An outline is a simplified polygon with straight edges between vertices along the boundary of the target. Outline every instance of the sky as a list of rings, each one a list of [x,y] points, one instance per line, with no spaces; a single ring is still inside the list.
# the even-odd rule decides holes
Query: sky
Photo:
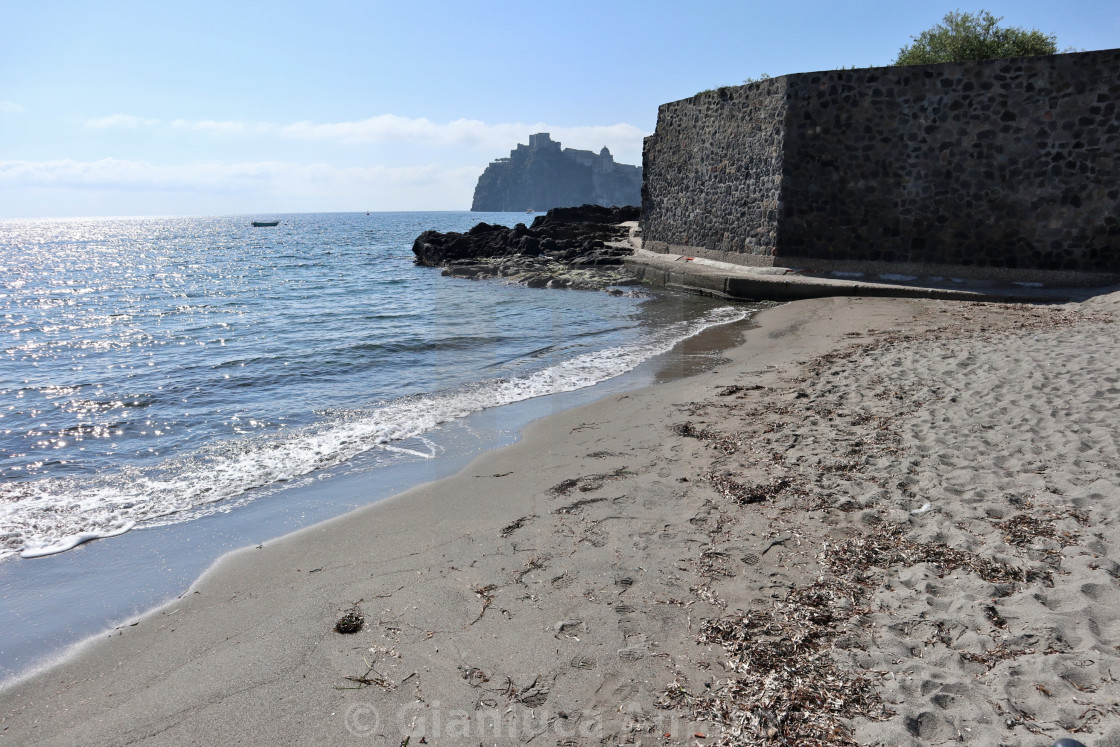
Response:
[[[488,163],[543,130],[567,147],[598,150],[607,145],[618,162],[640,164],[643,137],[654,132],[658,105],[759,76],[889,64],[902,46],[953,10],[989,10],[1009,24],[1055,34],[1061,49],[1095,50],[1120,47],[1120,4],[1113,0],[987,2],[975,7],[906,0],[863,2],[788,0],[783,2],[622,0],[555,2],[316,1],[64,2],[6,2],[0,31],[0,218],[154,215],[228,215],[312,212],[469,209],[474,184]]]

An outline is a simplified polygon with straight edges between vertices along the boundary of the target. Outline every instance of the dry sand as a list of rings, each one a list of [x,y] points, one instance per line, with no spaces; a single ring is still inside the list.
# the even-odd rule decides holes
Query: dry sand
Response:
[[[1120,611],[1120,484],[1116,296],[1082,304],[1047,308],[890,299],[829,299],[798,302],[770,311],[714,371],[615,397],[537,421],[518,444],[480,457],[460,475],[221,561],[174,604],[95,642],[63,664],[0,693],[0,744],[536,744],[928,744],[1043,745],[1069,735],[1093,745],[1120,744]],[[335,633],[335,622],[352,609],[363,621],[357,634]]]

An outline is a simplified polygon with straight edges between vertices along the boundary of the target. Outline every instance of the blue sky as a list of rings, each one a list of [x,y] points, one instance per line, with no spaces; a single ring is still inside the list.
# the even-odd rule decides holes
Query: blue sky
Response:
[[[118,215],[240,214],[319,211],[468,209],[476,179],[488,162],[542,129],[571,148],[610,148],[620,162],[640,163],[642,137],[654,131],[657,105],[750,77],[889,63],[910,38],[937,23],[947,11],[989,9],[1007,25],[1033,27],[1057,35],[1059,46],[1090,50],[1120,47],[1120,3],[1099,0],[989,2],[975,7],[896,0],[892,2],[705,2],[618,1],[588,2],[304,2],[40,2],[6,3],[0,35],[0,218]]]

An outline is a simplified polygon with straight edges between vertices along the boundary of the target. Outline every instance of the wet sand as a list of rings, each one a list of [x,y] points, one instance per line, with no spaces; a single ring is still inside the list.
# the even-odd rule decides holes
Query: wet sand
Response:
[[[1108,297],[1078,305],[1038,307],[895,299],[824,299],[798,302],[764,312],[717,369],[608,398],[533,422],[519,443],[481,456],[456,476],[221,560],[177,601],[90,645],[66,662],[0,693],[0,743],[101,744],[266,743],[401,744],[810,744],[951,742],[1036,745],[1073,735],[1094,744],[1119,737],[1120,615],[1114,603],[1120,568],[1120,486],[1116,298]],[[341,618],[361,625],[355,634],[335,631]]]

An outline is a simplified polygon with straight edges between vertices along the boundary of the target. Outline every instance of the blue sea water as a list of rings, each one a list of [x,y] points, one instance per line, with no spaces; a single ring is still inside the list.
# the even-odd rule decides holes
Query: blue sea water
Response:
[[[266,500],[283,502],[331,469],[368,482],[401,463],[413,464],[413,480],[450,451],[470,451],[470,417],[518,402],[594,386],[624,374],[706,328],[743,319],[748,308],[628,286],[620,294],[532,289],[500,282],[453,279],[412,263],[411,241],[425,229],[464,231],[480,221],[512,225],[525,215],[464,213],[286,214],[276,228],[253,228],[251,216],[0,221],[0,573],[9,581],[4,594],[19,586],[20,565],[79,546],[90,538],[122,543],[134,530],[198,522],[217,527],[240,506]]]

